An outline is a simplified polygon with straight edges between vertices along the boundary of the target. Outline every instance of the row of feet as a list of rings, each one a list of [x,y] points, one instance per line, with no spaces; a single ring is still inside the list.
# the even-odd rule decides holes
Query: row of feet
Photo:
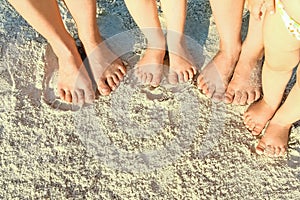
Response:
[[[289,130],[292,125],[282,125],[272,118],[276,110],[271,108],[265,103],[263,99],[257,101],[261,95],[260,73],[261,63],[257,58],[251,59],[247,58],[238,60],[238,56],[230,56],[220,50],[212,61],[201,71],[197,79],[197,85],[201,92],[216,101],[221,101],[238,105],[244,105],[254,103],[249,107],[244,116],[244,122],[246,126],[255,136],[260,135],[265,126],[269,122],[264,135],[260,140],[256,150],[269,156],[281,156],[286,152]],[[92,87],[92,82],[76,48],[70,48],[68,53],[60,54],[58,50],[54,50],[58,58],[59,66],[59,75],[58,88],[60,99],[80,105],[87,103],[92,103],[95,98],[95,93]],[[99,42],[84,46],[89,61],[89,65],[92,73],[92,79],[96,82],[98,91],[102,95],[108,95],[115,90],[123,79],[126,73],[126,69],[119,57],[114,54],[110,49],[103,45],[99,48]],[[163,75],[163,66],[165,54],[164,50],[149,49],[145,51],[143,58],[137,64],[136,75],[142,83],[154,86],[159,86]],[[173,84],[186,82],[194,77],[198,73],[189,56],[183,48],[176,50],[181,54],[169,52],[169,64],[170,68],[168,78],[169,82]]]

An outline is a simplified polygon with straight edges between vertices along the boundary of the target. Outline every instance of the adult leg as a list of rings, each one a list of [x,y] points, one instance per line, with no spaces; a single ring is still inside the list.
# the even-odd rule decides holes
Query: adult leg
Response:
[[[263,20],[258,20],[251,16],[250,15],[249,27],[247,36],[245,40],[242,45],[242,50],[237,64],[234,72],[233,77],[228,86],[225,96],[225,103],[232,103],[237,105],[241,105],[250,104],[259,99],[261,94],[261,78],[260,74],[262,65],[263,47]]]
[[[142,58],[138,63],[136,73],[138,77],[142,82],[146,84],[150,84],[153,86],[158,86],[162,80],[163,70],[163,61],[165,54],[165,44],[166,44],[163,32],[161,28],[160,22],[158,16],[156,1],[154,0],[138,0],[140,1],[132,0],[125,0],[125,2],[129,11],[137,24],[147,39],[147,48]]]
[[[94,98],[94,92],[92,88],[91,80],[89,79],[88,74],[82,64],[82,61],[76,47],[75,42],[71,36],[69,35],[64,26],[61,18],[56,0],[41,1],[39,0],[8,0],[22,16],[40,33],[48,40],[59,60],[59,76],[58,89],[61,98],[69,102],[78,103],[91,102]]]
[[[100,34],[96,19],[96,0],[64,0],[76,23],[78,28],[79,37],[83,44],[86,52],[88,56],[89,62],[93,75],[98,87],[99,92],[103,95],[109,95],[111,91],[116,89],[120,82],[123,78],[126,72],[126,69],[119,58],[106,46]]]
[[[196,74],[196,70],[193,66],[193,61],[192,63],[191,57],[187,51],[184,33],[186,17],[187,0],[177,0],[175,4],[173,0],[161,0],[162,9],[167,21],[167,40],[170,62],[170,72],[168,77],[170,83],[185,82],[192,78]]]
[[[217,0],[210,0],[211,5],[213,13],[217,27],[220,37],[220,50],[213,59],[204,69],[200,74],[197,81],[199,89],[201,89],[203,93],[210,97],[218,101],[222,100],[224,98],[224,94],[230,80],[234,71],[237,60],[238,61],[241,48],[241,33],[240,35],[242,20],[242,15],[244,3],[244,0],[225,0],[221,1]]]

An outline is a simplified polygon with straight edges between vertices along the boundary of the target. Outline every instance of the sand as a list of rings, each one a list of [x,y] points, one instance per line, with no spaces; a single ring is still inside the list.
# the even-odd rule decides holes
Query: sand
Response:
[[[119,88],[108,97],[100,97],[93,105],[78,109],[62,102],[55,97],[55,84],[57,79],[56,60],[43,37],[36,33],[14,10],[6,1],[2,1],[0,8],[0,156],[0,199],[7,199],[230,199],[300,199],[300,127],[296,123],[291,132],[288,156],[276,159],[270,159],[258,155],[252,150],[257,141],[245,128],[242,121],[242,115],[248,106],[233,106],[213,103],[198,91],[191,83],[181,84],[176,87],[163,83],[161,87],[155,89],[137,84],[132,75],[133,67],[145,47],[145,41],[127,11],[123,1],[110,1],[98,0],[98,15],[101,31],[116,51],[123,52],[122,58],[128,63],[129,74]],[[207,63],[218,49],[218,35],[211,14],[208,1],[189,0],[186,34],[190,37],[193,57],[203,64]],[[74,37],[78,39],[71,16],[62,5],[62,15],[65,23]],[[123,37],[132,36],[130,51],[126,48],[115,48],[114,41]],[[247,24],[247,14],[244,15],[244,36]],[[162,12],[159,14],[163,25],[165,22]]]

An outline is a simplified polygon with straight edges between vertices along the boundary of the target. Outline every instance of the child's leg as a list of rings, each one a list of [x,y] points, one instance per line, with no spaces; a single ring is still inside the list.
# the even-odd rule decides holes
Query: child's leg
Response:
[[[97,83],[99,92],[103,95],[109,95],[112,90],[116,89],[120,82],[123,78],[126,71],[126,69],[119,58],[107,47],[105,45],[101,45],[101,48],[96,48],[103,40],[100,34],[96,19],[96,0],[64,0],[64,1],[72,15],[77,25],[78,29],[79,36],[83,44],[88,57],[90,62],[90,66],[93,73],[94,78]]]
[[[244,3],[244,0],[238,0],[240,1],[232,0],[210,0],[213,13],[217,27],[220,37],[220,50],[213,59],[204,69],[198,78],[198,86],[202,91],[205,94],[209,97],[214,97],[212,98],[219,101],[224,98],[224,94],[233,73],[235,68],[236,62],[238,61],[241,48],[241,33],[240,35],[242,20],[242,15]]]
[[[143,83],[150,84],[154,86],[158,86],[161,81],[163,73],[163,61],[165,54],[165,44],[166,44],[163,32],[161,28],[160,22],[158,16],[156,0],[124,0],[127,6],[129,11],[137,24],[147,39],[148,43],[147,49],[143,57],[136,66],[138,66],[137,73],[138,77]]]
[[[196,70],[193,66],[193,62],[192,62],[189,54],[187,51],[185,44],[184,32],[185,26],[186,14],[187,4],[187,0],[181,0],[174,2],[174,0],[161,0],[162,9],[165,15],[167,22],[167,30],[168,28],[167,36],[167,40],[170,62],[170,72],[168,78],[170,83],[185,82],[192,78],[196,74]]]
[[[8,0],[24,18],[40,33],[46,38],[51,45],[59,60],[59,77],[58,88],[61,99],[65,100],[69,102],[78,103],[91,102],[94,98],[94,93],[92,87],[91,81],[88,76],[87,72],[83,66],[82,68],[82,61],[76,47],[75,42],[71,36],[69,35],[64,26],[61,18],[56,0],[43,1],[37,0]]]
[[[260,74],[262,62],[261,61],[263,54],[263,20],[256,20],[252,15],[250,17],[248,32],[246,39],[242,45],[242,50],[231,81],[230,82],[226,91],[225,97],[225,102],[240,105],[250,104],[259,99],[261,92],[261,81]]]
[[[289,33],[284,24],[278,11],[274,16],[266,15],[264,26],[265,63],[264,64],[262,74],[262,82],[264,95],[263,99],[251,105],[246,112],[244,116],[245,125],[252,131],[252,134],[256,135],[260,134],[267,122],[272,118],[280,103],[287,83],[290,78],[292,73],[292,69],[296,66],[299,61],[299,42]]]
[[[283,105],[278,109],[269,124],[264,135],[261,139],[256,150],[269,156],[279,156],[285,154],[289,135],[289,131],[293,123],[300,119],[300,107],[298,106],[300,101],[300,70],[298,67],[297,74],[297,82],[296,82]],[[275,66],[278,61],[283,66],[284,63],[287,71],[294,67],[299,62],[300,56],[300,41],[291,35],[283,24],[282,20],[278,15],[270,17],[266,23],[266,27],[265,31],[276,35],[270,38],[266,51],[266,58],[268,58],[270,65]],[[300,16],[299,14],[300,4],[298,0],[290,0],[288,1],[283,1],[285,4],[286,10],[290,16],[300,23]],[[274,42],[283,43],[281,47],[282,52],[274,50],[276,49],[280,49],[279,46],[272,46]],[[273,84],[267,88],[272,91],[275,85]],[[275,77],[276,83],[280,80]],[[270,101],[272,97],[270,96],[268,101]],[[274,30],[275,26],[279,27]],[[282,58],[279,60],[276,58]],[[286,82],[284,79],[282,82]]]

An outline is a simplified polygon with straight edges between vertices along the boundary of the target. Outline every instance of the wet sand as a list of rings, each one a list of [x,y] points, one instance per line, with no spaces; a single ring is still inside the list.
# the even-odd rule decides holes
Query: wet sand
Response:
[[[136,84],[132,74],[133,68],[145,46],[145,40],[141,35],[126,9],[123,1],[109,1],[99,0],[97,13],[101,32],[110,41],[115,51],[126,52],[121,57],[128,63],[129,74],[119,88],[108,97],[99,97],[95,104],[74,112],[77,108],[62,102],[55,96],[55,86],[57,78],[56,61],[46,41],[38,34],[4,1],[0,7],[0,172],[0,199],[9,199],[167,199],[300,199],[300,127],[296,123],[290,137],[288,154],[285,158],[271,159],[257,155],[252,150],[257,141],[243,126],[242,115],[248,106],[233,106],[213,103],[198,91],[192,83],[181,84],[175,87],[163,82],[162,86],[156,89]],[[218,50],[218,36],[208,2],[203,0],[189,0],[186,34],[188,35],[193,56],[202,67]],[[116,48],[113,41],[129,35],[134,42],[131,50]],[[77,38],[73,20],[63,6],[61,8],[64,21],[70,32]],[[165,22],[162,12],[160,16],[163,26]],[[288,87],[287,92],[295,79],[295,75]],[[247,32],[245,22],[243,33]],[[247,13],[243,20],[247,23]]]

